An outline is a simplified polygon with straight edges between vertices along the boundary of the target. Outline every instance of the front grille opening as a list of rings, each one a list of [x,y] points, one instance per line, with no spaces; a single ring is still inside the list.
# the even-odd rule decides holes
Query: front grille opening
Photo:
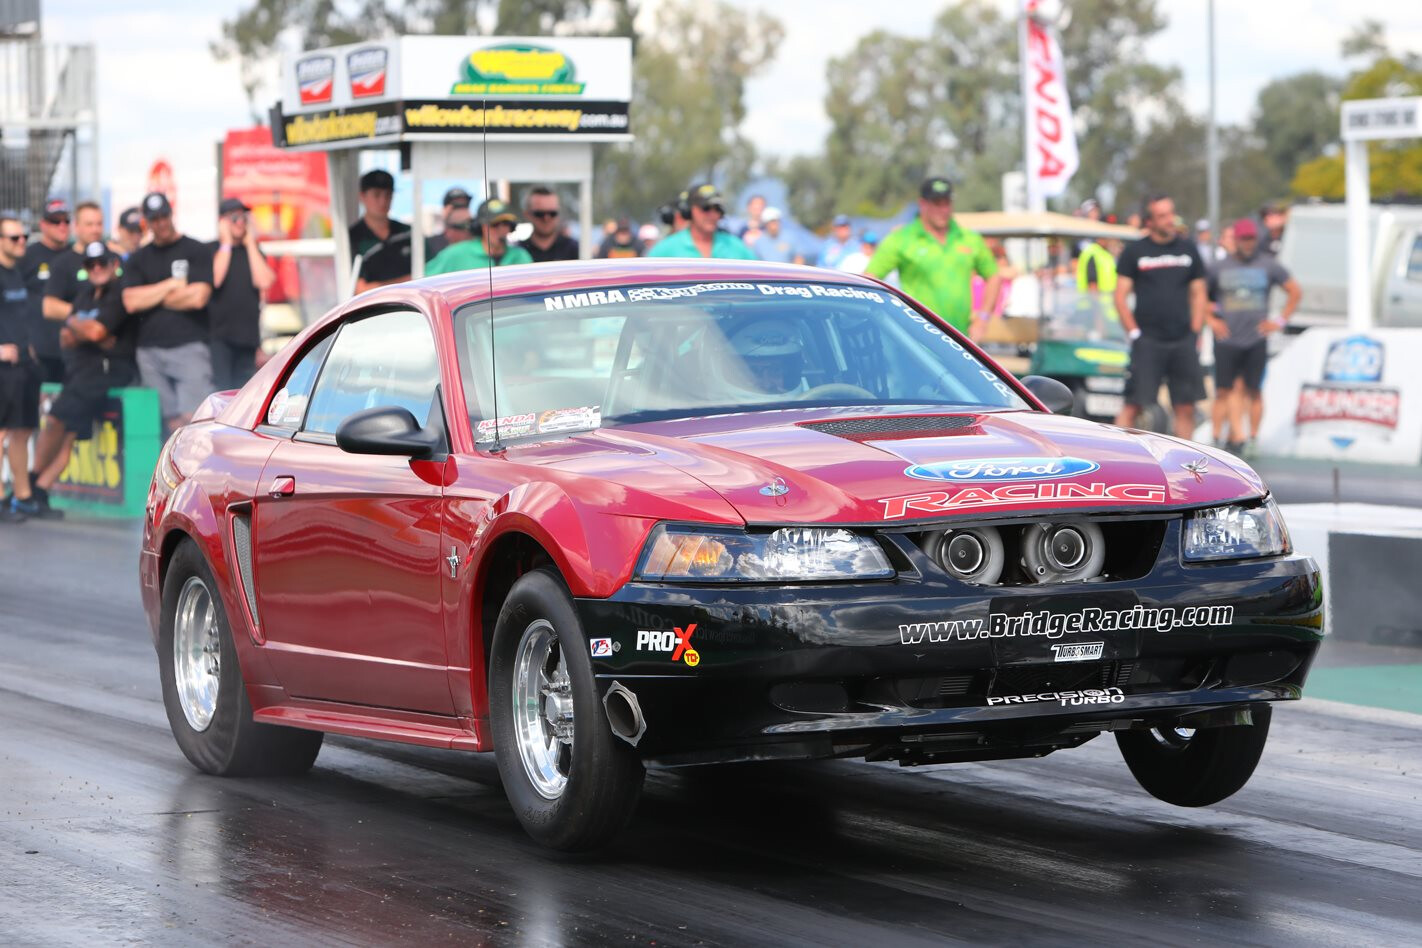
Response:
[[[953,532],[976,531],[993,531],[1001,541],[1004,562],[1000,574],[990,581],[982,581],[983,585],[1006,586],[1038,585],[1045,582],[1029,568],[1029,531],[1036,530],[1039,523],[1070,525],[1074,522],[1088,522],[1099,528],[1105,556],[1096,575],[1061,581],[1048,580],[1052,585],[1140,579],[1149,574],[1159,556],[1168,524],[1166,520],[1127,521],[1117,520],[1084,520],[1064,516],[1061,520],[957,528]],[[925,554],[937,574],[969,582],[975,582],[948,568],[942,560],[944,553],[944,531],[940,529],[905,535]]]

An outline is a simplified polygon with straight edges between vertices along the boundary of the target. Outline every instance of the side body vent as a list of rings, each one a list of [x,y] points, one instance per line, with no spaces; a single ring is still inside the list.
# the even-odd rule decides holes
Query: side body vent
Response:
[[[250,511],[234,513],[232,520],[232,539],[242,592],[248,608],[253,632],[259,643],[263,640],[260,634],[253,576]]]
[[[978,426],[979,416],[971,414],[953,415],[923,415],[843,419],[801,423],[800,427],[851,440],[863,441],[890,434],[908,435],[912,437],[929,437],[965,434]]]

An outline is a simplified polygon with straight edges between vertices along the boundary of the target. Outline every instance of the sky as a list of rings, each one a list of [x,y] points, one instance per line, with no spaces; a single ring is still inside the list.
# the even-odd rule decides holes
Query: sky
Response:
[[[96,44],[98,50],[100,171],[116,209],[138,203],[151,163],[163,157],[174,166],[178,190],[178,224],[196,237],[211,237],[215,226],[207,209],[217,205],[216,148],[226,130],[252,124],[236,63],[218,63],[209,50],[223,19],[244,6],[243,0],[127,0],[122,4],[103,4],[90,0],[47,0],[43,28],[46,42]],[[823,108],[827,60],[850,51],[859,38],[878,28],[907,35],[925,35],[947,0],[900,0],[872,5],[856,0],[730,0],[737,7],[772,11],[787,31],[775,63],[748,84],[746,132],[763,152],[786,155],[819,151],[829,126]],[[1337,50],[1342,37],[1364,17],[1382,20],[1393,46],[1422,51],[1422,6],[1390,0],[1220,0],[1216,5],[1218,117],[1225,125],[1248,120],[1258,89],[1274,78],[1310,69],[1341,74],[1347,69]],[[1183,69],[1185,101],[1201,115],[1208,106],[1207,0],[1162,0],[1171,22],[1146,48],[1151,60]],[[276,99],[276,64],[270,64],[270,85],[258,101],[262,112]],[[643,0],[649,16],[663,0]],[[1009,13],[1015,0],[991,0]]]

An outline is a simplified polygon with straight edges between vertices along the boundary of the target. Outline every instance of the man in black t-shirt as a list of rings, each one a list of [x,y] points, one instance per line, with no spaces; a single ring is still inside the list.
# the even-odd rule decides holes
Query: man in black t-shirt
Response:
[[[68,249],[70,242],[71,213],[67,203],[58,199],[46,202],[39,226],[39,239],[30,241],[21,261],[20,268],[26,282],[31,323],[30,338],[43,381],[59,383],[62,379],[64,370],[59,339],[59,325],[55,322],[47,322],[43,317],[42,302],[54,262]]]
[[[375,287],[408,280],[411,275],[411,230],[409,225],[391,218],[389,212],[393,197],[394,179],[390,173],[378,169],[367,172],[360,179],[360,199],[365,213],[349,230],[349,239],[352,256],[362,256],[361,267],[356,286],[356,293]]]
[[[14,493],[0,508],[0,522],[20,522],[43,513],[33,499],[29,474],[29,439],[39,420],[40,370],[34,358],[30,338],[33,321],[26,283],[19,266],[27,237],[18,219],[0,215],[0,441],[10,465]]]
[[[469,211],[472,201],[471,197],[465,189],[456,186],[447,190],[442,200],[442,221],[444,233],[427,238],[425,242],[425,260],[427,264],[451,243],[466,239],[471,236],[468,224],[471,218]]]
[[[83,202],[75,206],[72,232],[75,239],[66,252],[60,253],[50,263],[50,275],[43,290],[42,311],[45,321],[62,324],[72,311],[74,301],[82,284],[89,278],[85,261],[85,248],[95,241],[102,241],[104,232],[102,210],[96,202]]]
[[[218,224],[219,236],[213,259],[213,292],[208,308],[211,326],[210,346],[212,363],[213,384],[218,391],[239,388],[254,374],[256,349],[260,343],[260,320],[261,296],[274,282],[275,276],[258,247],[248,219],[249,208],[238,198],[227,198],[220,203]]]
[[[142,204],[143,214],[153,235],[153,242],[130,254],[122,296],[125,309],[139,319],[136,360],[144,386],[157,389],[165,427],[170,433],[188,422],[203,399],[213,391],[207,308],[212,292],[212,247],[179,233],[173,223],[171,205],[162,193],[147,194]]]
[[[547,186],[536,186],[529,191],[524,199],[525,214],[532,225],[532,233],[520,244],[529,254],[535,262],[545,262],[580,259],[579,243],[564,232],[565,223],[562,219],[559,195]]]
[[[80,285],[61,330],[61,342],[67,353],[63,390],[50,406],[49,417],[36,443],[34,494],[43,502],[67,465],[74,441],[88,440],[107,403],[109,389],[135,385],[138,375],[134,359],[138,320],[124,309],[118,275],[119,257],[100,239],[86,245],[82,258],[87,277]]]
[[[1124,427],[1133,427],[1140,408],[1156,403],[1162,381],[1168,386],[1175,419],[1176,436],[1188,439],[1194,432],[1194,402],[1205,396],[1197,345],[1206,314],[1206,271],[1193,242],[1177,234],[1173,201],[1168,196],[1156,196],[1146,203],[1145,223],[1146,236],[1125,246],[1117,262],[1116,309],[1132,344],[1124,404],[1116,423]],[[1134,307],[1129,303],[1134,290]]]

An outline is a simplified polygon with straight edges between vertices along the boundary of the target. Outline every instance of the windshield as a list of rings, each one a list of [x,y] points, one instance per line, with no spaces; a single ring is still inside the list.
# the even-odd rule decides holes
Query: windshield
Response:
[[[665,419],[773,408],[874,405],[949,405],[961,407],[1024,408],[1027,404],[989,367],[891,292],[829,283],[734,283],[632,286],[496,300],[492,321],[496,346],[498,425],[501,438]],[[480,442],[493,438],[489,304],[482,302],[464,306],[456,313],[455,330],[470,415]]]

